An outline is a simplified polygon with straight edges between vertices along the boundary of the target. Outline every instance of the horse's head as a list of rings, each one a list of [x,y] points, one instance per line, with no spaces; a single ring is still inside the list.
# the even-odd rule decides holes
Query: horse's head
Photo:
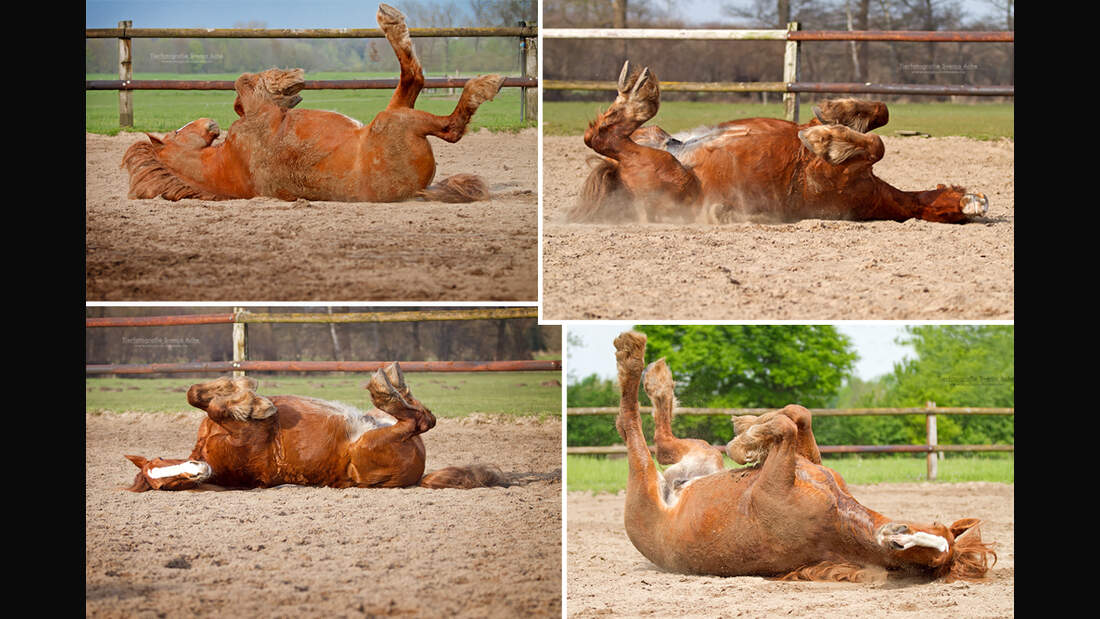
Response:
[[[205,461],[157,458],[149,460],[141,456],[131,455],[124,456],[135,464],[140,470],[128,490],[134,492],[143,492],[149,490],[184,490],[194,488],[211,477],[212,469]]]
[[[927,526],[893,522],[881,526],[875,533],[875,540],[888,551],[899,565],[915,567],[925,570],[931,569],[935,576],[944,578],[948,581],[959,580],[980,580],[992,566],[989,562],[990,554],[995,565],[996,555],[989,544],[982,542],[978,519],[968,518],[958,520],[949,526],[938,523]]]
[[[246,377],[223,377],[213,381],[192,385],[189,389],[187,395],[188,402],[194,407],[204,410],[215,420],[230,419],[241,421],[268,419],[276,413],[277,409],[269,399],[255,394],[256,381]]]
[[[367,386],[373,403],[378,408],[399,419],[411,418],[416,420],[418,431],[424,432],[435,426],[436,419],[430,410],[412,396],[399,365],[395,361],[376,371]]]
[[[201,118],[190,122],[171,133],[165,134],[163,138],[159,138],[151,134],[146,133],[158,156],[169,155],[174,152],[191,151],[196,151],[211,145],[220,134],[220,128],[215,120],[208,118]]]
[[[304,69],[283,70],[273,68],[255,74],[249,73],[242,74],[235,82],[236,98],[234,104],[234,110],[238,116],[243,117],[250,112],[255,112],[262,104],[269,103],[285,110],[295,107],[303,98],[297,94],[304,88]]]

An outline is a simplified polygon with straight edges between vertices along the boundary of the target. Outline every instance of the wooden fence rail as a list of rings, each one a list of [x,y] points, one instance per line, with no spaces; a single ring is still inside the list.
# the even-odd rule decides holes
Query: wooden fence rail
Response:
[[[936,480],[938,465],[938,455],[947,452],[1014,452],[1014,445],[944,445],[938,443],[936,421],[937,415],[1014,415],[1014,408],[992,407],[937,407],[934,402],[928,402],[925,407],[825,409],[809,409],[813,417],[844,416],[908,415],[925,415],[927,443],[922,445],[845,445],[833,446],[819,445],[820,453],[926,453],[928,480]],[[701,408],[677,407],[676,415],[721,415],[726,416],[749,415],[759,415],[776,409],[756,408]],[[627,453],[624,445],[618,444],[609,446],[571,446],[566,448],[567,454],[606,455]],[[567,409],[567,416],[604,415],[617,415],[620,409],[612,407],[573,407]],[[652,414],[652,407],[640,407],[642,414]],[[724,452],[726,445],[713,445],[717,449]],[[656,452],[655,446],[649,446],[650,451]]]
[[[249,371],[346,372],[373,372],[386,363],[377,361],[260,361],[247,359],[247,325],[263,323],[335,324],[344,323],[378,323],[424,321],[491,320],[537,318],[537,307],[479,308],[448,310],[419,310],[384,312],[308,313],[279,313],[253,312],[240,307],[225,313],[131,317],[86,317],[86,328],[175,326],[188,325],[233,324],[233,361],[147,364],[86,364],[86,375],[133,375],[163,373],[233,372],[234,376],[242,376]],[[454,361],[402,362],[402,369],[410,372],[561,371],[561,360],[503,360],[499,361]]]
[[[735,40],[762,40],[785,41],[782,82],[660,82],[661,90],[699,92],[782,92],[786,119],[799,123],[799,93],[818,93],[937,95],[991,96],[1014,96],[1014,86],[951,86],[902,84],[804,83],[799,81],[801,44],[808,41],[967,42],[996,43],[1014,43],[1014,31],[801,31],[799,22],[791,22],[786,29],[673,29],[543,28],[543,39],[564,39]],[[613,81],[544,80],[540,86],[546,90],[617,90],[617,83]]]
[[[189,28],[133,28],[130,20],[118,21],[118,28],[85,29],[85,38],[110,38],[119,40],[119,80],[86,80],[85,90],[117,90],[119,94],[119,127],[133,127],[133,109],[132,92],[136,90],[234,90],[234,81],[218,80],[132,80],[132,38],[280,38],[303,39],[332,38],[385,38],[385,33],[378,28],[298,29],[251,29],[237,28],[215,29]],[[538,28],[521,22],[517,27],[467,28],[409,28],[410,37],[500,37],[519,38],[518,56],[521,76],[506,78],[503,87],[517,87],[521,89],[520,117],[527,122],[537,120],[538,100],[537,55]],[[394,89],[399,79],[378,79],[374,80],[307,80],[304,89]],[[426,78],[424,88],[461,88],[469,78],[445,78]]]

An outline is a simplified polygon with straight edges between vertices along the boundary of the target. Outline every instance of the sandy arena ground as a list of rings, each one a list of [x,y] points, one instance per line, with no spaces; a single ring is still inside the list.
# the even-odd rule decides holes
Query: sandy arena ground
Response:
[[[137,470],[123,455],[186,457],[192,448],[203,412],[191,411],[176,414],[86,413],[86,617],[338,617],[388,615],[499,617],[561,617],[561,425],[559,419],[502,421],[473,416],[463,419],[442,419],[424,437],[430,470],[453,464],[495,463],[518,484],[511,487],[470,490],[390,489],[334,489],[291,486],[253,491],[132,493],[125,491]]]
[[[86,292],[88,301],[219,301],[242,300],[287,301],[458,301],[537,300],[537,137],[534,128],[515,133],[472,132],[453,145],[431,137],[437,164],[437,179],[459,173],[476,173],[489,183],[492,200],[465,204],[415,201],[393,204],[321,202],[285,202],[273,198],[221,201],[128,200],[128,173],[119,167],[125,150],[145,135],[129,133],[112,137],[86,133]]]
[[[901,223],[810,220],[787,224],[738,223],[717,226],[664,224],[569,224],[564,213],[573,206],[589,169],[585,160],[590,153],[580,137],[547,137],[543,140],[543,318],[553,320],[583,319],[792,320],[906,319],[1012,320],[1014,315],[1014,142],[1007,140],[987,142],[955,137],[935,138],[884,137],[886,156],[874,166],[877,176],[905,191],[931,189],[940,183],[962,185],[989,197],[989,214],[984,220],[960,226],[913,220]]]
[[[661,570],[642,556],[627,538],[623,523],[624,495],[567,493],[567,615],[571,617],[653,616],[658,617],[810,617],[899,618],[1014,617],[1014,486],[983,482],[950,484],[926,483],[849,486],[855,497],[866,506],[887,515],[918,521],[952,522],[965,516],[983,519],[982,540],[993,541],[998,558],[987,583],[931,582],[891,576],[885,583],[873,584],[776,582],[757,577],[729,578],[675,574]]]

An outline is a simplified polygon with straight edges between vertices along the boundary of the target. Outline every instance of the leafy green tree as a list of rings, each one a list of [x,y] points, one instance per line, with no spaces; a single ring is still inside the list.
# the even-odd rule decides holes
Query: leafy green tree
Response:
[[[779,407],[795,403],[811,408],[824,406],[837,392],[852,370],[857,357],[847,337],[829,325],[755,325],[701,326],[657,325],[637,327],[648,336],[647,363],[665,356],[678,385],[677,394],[683,406],[714,407]]]
[[[1014,407],[1014,327],[1010,325],[907,326],[904,343],[911,345],[917,353],[917,358],[896,364],[893,373],[885,379],[886,392],[878,405],[891,407],[922,406],[929,401],[944,407]],[[1012,416],[938,416],[937,433],[940,442],[965,444],[1014,443],[1014,424]],[[911,442],[920,443],[925,441],[924,420],[907,419],[906,427]]]
[[[856,358],[848,338],[831,326],[766,326],[748,325],[720,326],[646,326],[636,328],[648,336],[647,363],[664,356],[672,370],[680,405],[690,407],[781,407],[794,402],[809,407],[821,407],[834,396],[846,377],[850,375]],[[729,441],[733,435],[730,419],[724,416],[681,415],[674,417],[673,428],[680,436],[698,438],[717,443]],[[586,442],[607,435],[615,442],[620,442],[608,417],[569,418],[568,439],[570,445],[609,443]],[[606,386],[600,391],[607,400],[604,406],[618,405],[618,394]],[[580,392],[568,391],[569,406],[595,406],[600,404],[580,404]],[[643,430],[652,437],[652,418],[643,417]],[[601,424],[605,431],[600,434],[594,429]],[[642,392],[642,404],[649,404]]]

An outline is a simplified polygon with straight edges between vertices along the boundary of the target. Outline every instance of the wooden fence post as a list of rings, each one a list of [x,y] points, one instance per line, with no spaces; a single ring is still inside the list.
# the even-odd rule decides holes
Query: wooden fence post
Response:
[[[234,308],[234,318],[232,334],[233,342],[233,360],[236,364],[247,359],[246,336],[247,323],[243,322],[239,320],[239,315],[246,310],[243,308]],[[246,373],[242,370],[234,370],[233,377],[243,377]]]
[[[938,459],[935,447],[938,443],[937,430],[937,423],[936,416],[934,412],[936,406],[935,402],[930,401],[926,403],[926,408],[930,411],[926,415],[926,422],[927,444],[933,448],[926,454],[927,464],[927,476],[929,481],[935,481],[938,473]]]
[[[538,50],[537,37],[520,37],[521,78],[538,77]],[[521,107],[522,121],[537,121],[538,113],[539,89],[534,88],[521,87]],[[524,28],[528,25],[526,21],[519,21],[518,25]]]
[[[132,39],[127,36],[121,36],[119,40],[119,79],[125,83],[132,79]],[[133,127],[133,115],[132,90],[120,89],[118,93],[119,97],[119,127]],[[123,35],[132,25],[132,20],[118,21],[118,27],[123,30]]]
[[[799,81],[800,65],[799,61],[800,49],[800,42],[788,40],[785,47],[783,80],[789,85]],[[799,94],[787,91],[782,95],[785,107],[785,118],[790,121],[799,123]],[[800,22],[788,22],[787,27],[787,33],[800,30]]]

